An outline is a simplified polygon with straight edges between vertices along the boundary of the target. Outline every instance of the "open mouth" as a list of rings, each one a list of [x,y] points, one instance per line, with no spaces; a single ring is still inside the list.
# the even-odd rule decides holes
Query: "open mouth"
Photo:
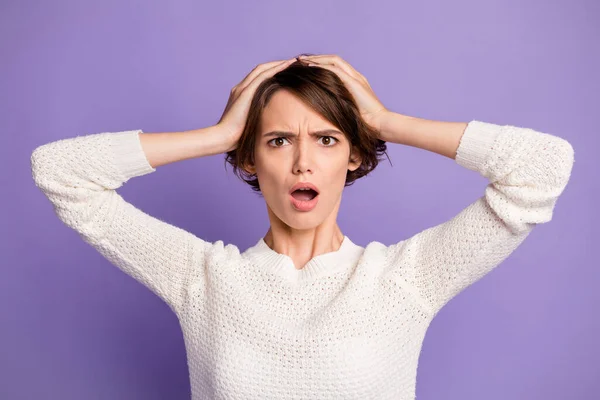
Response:
[[[315,198],[318,194],[317,192],[312,189],[298,189],[291,193],[292,197],[299,201],[309,201]]]
[[[293,191],[290,195],[290,199],[293,206],[296,210],[301,211],[310,211],[315,208],[318,202],[319,198],[319,193],[312,189],[305,189],[301,190],[297,190]]]

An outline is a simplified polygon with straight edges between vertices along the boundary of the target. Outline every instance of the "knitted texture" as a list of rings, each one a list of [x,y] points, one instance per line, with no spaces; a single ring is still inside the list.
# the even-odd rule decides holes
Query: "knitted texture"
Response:
[[[457,164],[481,174],[489,180],[483,195],[449,220],[389,246],[373,241],[363,248],[345,237],[339,250],[315,256],[301,269],[296,269],[290,257],[271,250],[262,239],[242,253],[236,245],[204,241],[193,234],[147,214],[123,199],[115,190],[131,178],[153,172],[139,141],[140,130],[98,133],[59,140],[36,147],[31,156],[32,175],[37,186],[51,202],[58,217],[114,265],[140,282],[165,301],[178,317],[184,335],[193,399],[414,399],[418,361],[425,333],[434,316],[448,301],[496,267],[518,247],[538,223],[550,222],[556,202],[570,178],[575,155],[572,146],[563,138],[525,128],[471,121],[463,134],[455,159]]]

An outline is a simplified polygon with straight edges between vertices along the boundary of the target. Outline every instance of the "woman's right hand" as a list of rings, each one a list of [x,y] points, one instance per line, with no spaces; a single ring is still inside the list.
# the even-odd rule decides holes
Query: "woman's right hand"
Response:
[[[232,88],[226,107],[217,125],[222,128],[229,135],[228,140],[230,146],[227,151],[230,151],[235,149],[243,131],[249,111],[250,104],[257,87],[265,80],[293,63],[296,59],[295,58],[282,61],[276,61],[260,64],[253,69],[241,82]]]

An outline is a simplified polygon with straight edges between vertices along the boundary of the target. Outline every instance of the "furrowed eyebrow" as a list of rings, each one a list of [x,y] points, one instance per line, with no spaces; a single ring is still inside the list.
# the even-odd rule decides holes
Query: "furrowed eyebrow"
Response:
[[[263,137],[297,137],[298,135],[294,133],[285,131],[272,131],[267,133],[263,134]],[[327,135],[336,136],[340,136],[344,134],[336,130],[330,129],[315,131],[310,133],[311,136],[323,136]]]

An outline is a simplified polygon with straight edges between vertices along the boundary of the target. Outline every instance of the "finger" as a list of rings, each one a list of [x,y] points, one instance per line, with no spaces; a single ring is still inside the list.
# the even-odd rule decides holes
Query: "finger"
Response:
[[[257,66],[240,82],[237,86],[242,90],[258,75],[264,71],[273,67],[278,66],[290,62],[289,58],[288,60],[280,60],[264,63]],[[291,59],[294,60],[296,59]]]
[[[258,86],[263,80],[274,75],[278,72],[284,69],[288,66],[295,61],[295,58],[286,60],[276,65],[262,71],[258,73],[252,81],[251,81],[243,88],[240,90],[245,90],[246,88]]]
[[[348,75],[352,76],[356,79],[360,80],[367,79],[361,74],[353,67],[346,61],[340,57],[336,55],[318,55],[316,56],[302,57],[303,59],[312,60],[319,63],[323,63],[335,65],[344,70]]]
[[[274,66],[289,64],[289,60],[279,60],[261,64],[255,67],[244,79],[244,80],[237,85],[232,89],[232,93],[235,93],[235,95],[229,96],[229,98],[225,108],[225,113],[229,109],[232,104],[236,101],[242,91],[253,81],[256,76],[260,74],[263,70],[271,68]]]
[[[358,80],[356,78],[350,75],[343,69],[336,65],[332,64],[318,63],[314,63],[314,65],[330,70],[338,75],[343,82],[349,84],[353,81],[354,81]]]
[[[247,74],[244,78],[236,87],[242,88],[248,85],[248,83],[252,81],[256,76],[266,69],[270,68],[281,63],[287,60],[276,60],[278,61],[273,61],[257,65],[251,72]]]
[[[361,74],[347,62],[338,56],[332,55],[324,55],[322,56],[316,56],[313,60],[316,62],[324,64],[328,64],[336,66],[343,70],[349,75],[353,77],[358,80],[365,79],[363,75]]]

